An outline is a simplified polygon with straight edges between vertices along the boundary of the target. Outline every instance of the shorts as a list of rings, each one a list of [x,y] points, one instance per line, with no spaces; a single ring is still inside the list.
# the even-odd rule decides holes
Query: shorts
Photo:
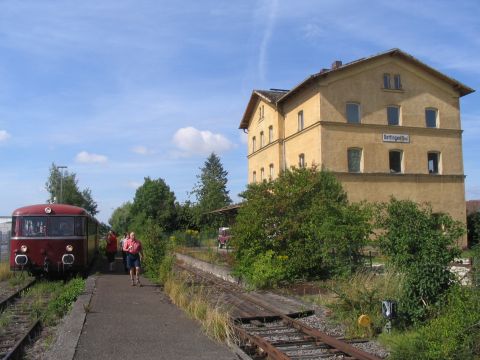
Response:
[[[127,256],[127,268],[129,269],[133,267],[140,267],[140,258],[138,254],[134,254],[128,253]]]
[[[106,256],[108,260],[109,263],[113,263],[115,259],[116,252],[106,252]]]

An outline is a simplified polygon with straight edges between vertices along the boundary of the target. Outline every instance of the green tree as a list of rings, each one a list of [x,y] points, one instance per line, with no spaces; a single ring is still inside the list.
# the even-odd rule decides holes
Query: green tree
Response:
[[[464,233],[464,225],[445,214],[433,213],[431,207],[427,205],[420,205],[408,200],[399,200],[392,198],[390,202],[379,206],[377,225],[381,230],[378,240],[381,250],[388,258],[388,264],[404,274],[404,283],[403,294],[400,300],[400,306],[406,322],[420,322],[426,319],[431,311],[435,309],[441,302],[445,293],[454,281],[452,273],[448,270],[448,266],[460,252],[456,242]]]
[[[165,231],[170,231],[175,230],[176,215],[175,202],[175,196],[163,179],[159,178],[160,179],[153,180],[148,177],[147,176],[144,180],[144,184],[137,189],[131,209],[132,220],[135,227],[137,228],[146,223],[146,220],[152,220]]]
[[[181,204],[177,202],[175,205],[177,217],[176,222],[176,229],[181,230],[193,229],[197,229],[197,224],[195,219],[194,206],[190,201],[186,201],[185,203]]]
[[[221,215],[209,214],[212,211],[228,205],[232,202],[229,196],[229,192],[227,189],[227,178],[228,172],[225,171],[219,157],[213,152],[205,162],[203,167],[200,169],[200,173],[197,177],[198,181],[192,192],[195,196],[197,201],[196,206],[197,221],[201,227],[211,229],[224,225],[224,220]]]
[[[130,231],[129,227],[131,220],[131,216],[132,202],[126,202],[119,207],[114,210],[109,220],[109,224],[110,224],[113,230],[120,234]]]
[[[88,211],[91,215],[95,216],[98,212],[97,208],[97,204],[93,199],[91,195],[91,191],[88,187],[82,191],[79,190],[78,185],[78,181],[75,173],[71,173],[66,170],[62,173],[54,163],[52,163],[49,176],[45,186],[49,194],[49,199],[46,201],[50,203],[60,202],[64,204],[68,204],[81,207]]]
[[[476,245],[476,244],[480,244],[480,211],[479,211],[472,213],[467,216],[467,223],[468,239],[468,243],[469,247],[472,247]]]
[[[258,274],[253,274],[251,270],[265,268],[265,264],[259,264],[258,261],[267,261],[277,267],[281,265],[284,269],[283,273],[275,272],[277,279],[281,273],[284,278],[296,278],[326,276],[347,274],[356,269],[361,263],[361,249],[367,241],[371,228],[369,223],[370,212],[364,204],[348,204],[346,193],[333,174],[313,168],[307,169],[294,169],[285,171],[274,181],[251,184],[241,196],[247,200],[239,211],[233,230],[233,239],[236,249],[237,271],[249,279],[258,278]]]

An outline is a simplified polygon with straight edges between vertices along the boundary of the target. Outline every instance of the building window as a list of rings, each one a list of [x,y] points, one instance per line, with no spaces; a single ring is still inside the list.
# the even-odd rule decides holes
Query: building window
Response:
[[[252,152],[255,152],[256,150],[256,139],[255,135],[252,139]]]
[[[401,173],[402,171],[402,151],[398,150],[393,150],[389,152],[389,161],[390,173]]]
[[[400,74],[395,74],[394,77],[394,89],[399,90],[403,89],[402,88],[402,86]]]
[[[253,171],[252,179],[254,183],[257,181],[256,175],[256,171]]]
[[[352,173],[357,173],[361,172],[362,149],[358,148],[351,148],[347,150],[348,160],[348,171]]]
[[[263,120],[264,116],[264,105],[260,105],[259,108],[259,121]]]
[[[261,169],[260,175],[260,179],[262,182],[265,178],[265,174],[263,166]]]
[[[440,153],[436,152],[429,152],[428,155],[428,170],[429,174],[438,174],[439,172],[439,167]]]
[[[265,142],[264,133],[262,130],[260,133],[260,148],[264,146],[265,146]]]
[[[347,122],[349,123],[353,123],[357,124],[360,123],[360,105],[357,103],[347,103],[346,106],[346,112]]]
[[[299,168],[304,168],[305,166],[305,156],[303,153],[299,155]]]
[[[426,127],[430,128],[434,128],[438,127],[437,123],[438,115],[438,110],[433,108],[427,108],[426,110],[425,108],[425,113]]]
[[[385,89],[389,89],[391,88],[390,79],[390,74],[385,73],[384,75],[383,73],[383,86]]]
[[[268,139],[270,144],[273,140],[273,126],[270,126],[269,129],[269,137]]]
[[[304,129],[304,120],[303,111],[299,111],[301,112],[298,112],[298,131],[300,131]]]
[[[400,123],[400,108],[397,106],[388,106],[387,109],[387,121],[388,125],[399,125]]]
[[[269,166],[269,178],[272,179],[273,179],[274,175],[274,166],[275,165],[271,164]]]

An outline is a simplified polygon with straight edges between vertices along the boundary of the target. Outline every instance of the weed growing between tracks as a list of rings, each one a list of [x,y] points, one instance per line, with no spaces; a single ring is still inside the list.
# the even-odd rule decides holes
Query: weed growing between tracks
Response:
[[[172,302],[187,313],[191,317],[199,321],[208,336],[220,342],[228,342],[233,340],[233,329],[228,314],[224,312],[219,308],[210,304],[207,291],[203,287],[189,286],[185,279],[180,275],[176,275],[171,272],[164,283],[164,291],[171,298]]]

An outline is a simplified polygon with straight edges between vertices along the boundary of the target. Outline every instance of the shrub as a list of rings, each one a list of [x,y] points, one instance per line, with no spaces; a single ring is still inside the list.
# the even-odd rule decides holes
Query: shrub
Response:
[[[246,279],[249,285],[255,288],[259,288],[274,287],[282,280],[286,278],[285,271],[286,273],[285,264],[288,260],[288,256],[275,256],[273,251],[270,250],[260,255],[254,261],[250,270],[246,275]]]
[[[360,266],[362,261],[360,250],[366,242],[370,233],[369,210],[363,205],[352,205],[348,203],[346,194],[333,174],[313,168],[307,169],[293,169],[285,171],[274,181],[250,184],[242,196],[247,200],[239,211],[235,224],[232,229],[237,264],[235,269],[238,274],[248,277],[254,264],[264,264],[280,256],[289,256],[284,265],[283,279],[339,275],[348,274]],[[269,251],[273,254],[257,262],[260,257]]]
[[[158,276],[159,266],[162,262],[166,254],[169,240],[163,233],[161,227],[150,220],[147,220],[145,225],[144,225],[140,240],[142,241],[143,253],[144,256],[142,262],[146,272],[150,277],[157,278]]]
[[[412,201],[391,199],[389,203],[379,206],[377,225],[383,231],[378,238],[381,250],[387,257],[387,263],[404,275],[404,287],[400,300],[399,308],[406,323],[424,321],[435,307],[441,303],[443,296],[454,281],[454,275],[449,271],[448,266],[460,252],[455,243],[464,232],[463,225],[446,214],[434,214],[429,206],[420,206]]]
[[[439,359],[448,360],[464,360],[480,358],[480,311],[480,293],[478,289],[454,286],[449,292],[445,306],[437,317],[418,329],[403,334],[390,336],[384,335],[381,339],[391,346],[391,360],[406,360],[413,359],[435,360]]]
[[[480,211],[479,211],[472,213],[467,216],[467,225],[468,243],[469,247],[471,247],[477,244],[480,244]]]

